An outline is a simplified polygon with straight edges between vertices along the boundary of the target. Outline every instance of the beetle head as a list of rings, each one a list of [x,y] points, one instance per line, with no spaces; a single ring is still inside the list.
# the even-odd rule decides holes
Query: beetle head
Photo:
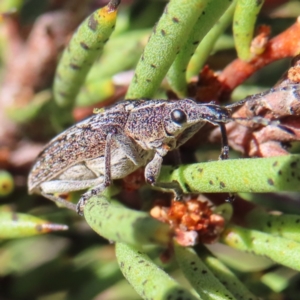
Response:
[[[183,99],[185,100],[173,101],[167,102],[164,113],[165,117],[165,123],[164,125],[166,133],[170,135],[177,135],[185,130],[190,127],[196,125],[200,128],[207,122],[217,125],[220,123],[228,123],[231,119],[231,114],[229,110],[224,107],[218,105],[212,104],[199,104],[194,101],[190,99]]]

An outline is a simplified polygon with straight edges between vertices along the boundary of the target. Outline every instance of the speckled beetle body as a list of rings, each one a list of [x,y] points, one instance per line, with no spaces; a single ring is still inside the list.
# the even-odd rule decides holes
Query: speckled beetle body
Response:
[[[93,195],[97,195],[110,185],[112,180],[123,178],[140,167],[145,166],[145,178],[148,183],[172,189],[172,187],[156,183],[160,170],[163,158],[168,152],[179,147],[189,139],[207,122],[220,126],[225,133],[224,123],[231,121],[231,114],[229,109],[213,104],[199,104],[190,99],[181,100],[129,100],[123,101],[88,118],[74,125],[53,139],[39,155],[30,173],[28,181],[29,193],[35,193],[40,194],[51,200],[62,203],[71,209],[75,209],[75,205],[67,202],[55,194],[64,193],[91,188],[88,192],[83,194],[76,208],[77,212],[82,213],[85,202]],[[228,152],[228,147],[226,142],[222,151],[221,157],[226,159]]]

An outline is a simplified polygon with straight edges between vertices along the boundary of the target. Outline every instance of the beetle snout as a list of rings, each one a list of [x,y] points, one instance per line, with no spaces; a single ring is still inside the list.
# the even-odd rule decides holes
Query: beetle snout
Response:
[[[210,112],[209,114],[209,118],[211,122],[223,123],[227,122],[231,120],[231,113],[227,108],[212,104],[208,104],[207,107],[208,108]]]

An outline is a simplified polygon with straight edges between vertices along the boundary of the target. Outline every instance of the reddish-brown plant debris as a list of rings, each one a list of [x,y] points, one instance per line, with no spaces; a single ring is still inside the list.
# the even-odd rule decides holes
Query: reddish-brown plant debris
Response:
[[[299,84],[300,82],[300,54],[293,58],[291,65],[292,65],[283,78],[281,83],[282,85],[285,84],[285,85],[292,84]],[[285,82],[285,83],[283,82],[284,80]]]
[[[229,143],[231,147],[247,156],[254,156],[265,157],[285,155],[289,153],[285,146],[290,142],[296,141],[300,140],[300,118],[299,114],[300,110],[300,85],[292,85],[284,86],[280,85],[266,93],[261,94],[256,97],[249,97],[245,104],[233,114],[233,118],[241,118],[250,120],[248,121],[238,121],[231,122],[226,125]],[[255,123],[257,115],[268,120],[279,120],[280,124],[274,123],[266,126]],[[215,141],[219,139],[220,135],[218,130],[214,130],[209,136],[209,141]]]
[[[128,191],[133,191],[137,190],[142,186],[145,184],[144,169],[145,168],[140,168],[128,175],[122,179],[122,188]]]
[[[231,147],[247,156],[258,156],[262,157],[271,156],[284,155],[288,154],[286,147],[289,143],[300,139],[300,122],[299,118],[300,108],[300,88],[299,84],[300,80],[300,60],[297,55],[293,60],[291,67],[276,87],[267,92],[248,97],[243,105],[233,113],[233,118],[241,118],[252,119],[257,116],[273,120],[278,120],[286,127],[271,125],[267,126],[259,125],[254,122],[246,122],[238,121],[227,124],[228,138]],[[292,57],[296,55],[300,52],[300,16],[294,25],[272,39],[268,41],[269,27],[263,27],[260,34],[253,41],[252,47],[259,48],[262,51],[253,51],[257,54],[248,62],[237,59],[228,65],[219,75],[205,67],[200,74],[198,80],[189,84],[189,96],[196,98],[199,102],[207,102],[213,100],[219,102],[226,101],[234,88],[243,82],[256,71],[277,60],[287,57]],[[210,132],[211,127],[207,126],[200,133],[196,135],[194,141],[209,142],[216,142],[220,140],[220,133],[218,128]],[[289,127],[290,131],[284,129]]]
[[[188,86],[188,96],[193,97],[196,101],[201,102],[206,102],[215,101],[221,98],[223,90],[224,90],[223,83],[218,79],[218,75],[212,70],[208,66],[204,66],[200,73],[199,72],[198,78],[191,81]]]
[[[277,60],[288,57],[292,57],[298,54],[300,50],[300,17],[298,17],[297,22],[280,34],[270,40],[267,44],[264,52],[260,55],[254,57],[251,61],[247,62],[237,59],[228,65],[220,74],[219,79],[223,84],[226,89],[223,94],[230,94],[234,88],[238,86],[242,83],[253,74],[253,73],[267,65]]]
[[[182,201],[172,201],[170,207],[163,204],[158,204],[153,207],[150,212],[151,216],[163,222],[170,224],[175,233],[175,238],[178,243],[183,246],[192,246],[198,243],[211,243],[216,242],[225,225],[224,219],[221,215],[213,213],[212,205],[207,201],[200,201],[194,198]]]
[[[259,156],[263,157],[284,155],[289,154],[285,146],[291,142],[300,140],[300,86],[299,82],[300,76],[300,56],[296,56],[291,63],[293,64],[277,86],[269,91],[248,97],[243,105],[233,114],[233,118],[244,118],[251,121],[238,121],[227,124],[228,137],[230,146],[248,156]],[[270,120],[280,120],[280,125],[273,124],[266,126],[255,124],[256,115]],[[218,133],[215,130],[210,137],[212,141]]]

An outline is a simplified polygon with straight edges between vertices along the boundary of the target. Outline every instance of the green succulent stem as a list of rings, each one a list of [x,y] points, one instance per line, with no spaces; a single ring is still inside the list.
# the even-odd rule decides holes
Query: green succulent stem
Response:
[[[0,236],[1,239],[9,239],[20,238],[47,233],[54,231],[68,230],[68,226],[60,224],[54,224],[47,221],[28,214],[17,213],[1,211],[0,214],[0,229],[1,227]]]
[[[174,280],[165,272],[152,262],[148,255],[138,248],[122,243],[116,243],[116,254],[122,273],[138,293],[144,299],[160,299],[164,300],[171,299],[187,299],[191,300],[202,299],[195,296],[188,290]]]
[[[275,262],[293,269],[300,271],[300,243],[281,237],[276,236],[266,233],[255,230],[246,229],[238,226],[230,225],[225,230],[222,235],[221,241],[230,246],[236,249],[244,251],[253,253],[257,255],[261,255],[269,258]]]
[[[299,232],[300,226],[300,215],[284,214],[269,214],[264,210],[260,208],[256,208],[247,215],[246,219],[248,226],[254,229],[277,236],[279,236],[299,242],[300,242],[300,236]]]
[[[300,187],[299,183],[300,179],[300,155],[288,155],[286,156],[263,158],[239,159],[222,160],[188,165],[183,165],[177,168],[169,166],[164,166],[159,177],[159,181],[164,182],[168,182],[177,181],[184,192],[213,193],[227,192],[232,193],[239,192],[262,193],[267,192],[290,191],[299,191]]]
[[[262,6],[265,0],[238,0],[236,8],[234,15],[233,26],[233,32],[235,41],[235,45],[237,52],[239,58],[246,61],[251,59],[250,47],[253,37],[254,30],[257,17]]]
[[[209,300],[223,300],[225,294],[228,299],[236,299],[226,287],[218,280],[192,248],[183,247],[175,243],[174,245],[175,253],[180,268],[193,287],[201,297],[202,299]]]
[[[65,107],[71,107],[74,103],[74,101],[93,63],[101,54],[104,46],[107,42],[115,27],[118,6],[120,1],[111,0],[108,5],[97,10],[85,19],[74,34],[68,46],[64,51],[57,68],[55,77],[53,90],[56,103],[60,106]]]
[[[226,288],[232,293],[235,298],[240,299],[241,295],[246,299],[259,300],[259,298],[252,294],[235,274],[219,259],[210,254],[210,252],[203,246],[197,247],[196,249],[198,256],[202,259],[205,264],[218,280],[223,283]]]
[[[144,245],[157,244],[166,245],[170,242],[171,236],[171,230],[169,226],[154,219],[147,213],[126,208],[122,206],[112,202],[103,196],[93,196],[87,203],[84,210],[84,216],[87,222],[91,227],[95,231],[100,235],[110,240],[117,242],[122,242],[137,245]]]
[[[203,9],[204,0],[191,0],[187,1],[175,0],[171,0],[166,7],[159,21],[155,27],[152,33],[136,68],[134,77],[130,85],[126,95],[126,99],[151,98],[159,87],[168,70],[172,64],[177,54],[188,39],[189,36],[193,28]]]
[[[216,21],[210,31],[206,34],[197,48],[194,54],[191,58],[187,67],[186,78],[188,82],[193,76],[197,76],[204,65],[208,57],[211,53],[215,44],[218,39],[223,33],[231,23],[236,5],[236,1],[231,3],[231,4],[217,22]],[[204,17],[207,18],[206,14]],[[220,13],[223,11],[221,9]]]
[[[209,0],[204,8],[201,14],[190,33],[187,41],[183,45],[181,49],[171,67],[167,75],[168,81],[173,90],[177,92],[178,95],[182,97],[186,95],[187,82],[186,79],[186,71],[189,61],[191,57],[194,53],[197,47],[201,47],[201,42],[204,37],[208,32],[214,25],[226,10],[232,1],[228,0]]]

